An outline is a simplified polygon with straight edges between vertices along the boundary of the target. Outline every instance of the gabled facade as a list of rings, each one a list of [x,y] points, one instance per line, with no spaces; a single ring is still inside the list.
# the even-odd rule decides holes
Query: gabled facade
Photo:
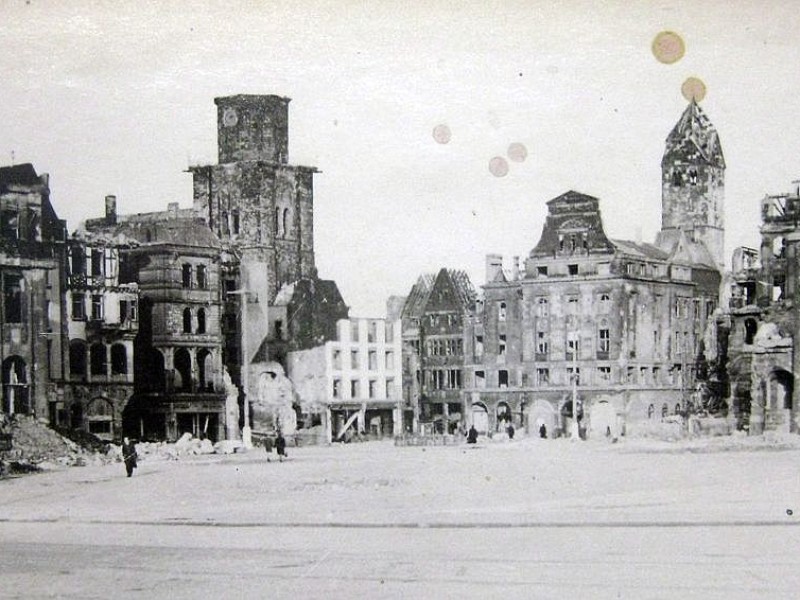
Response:
[[[435,277],[422,276],[409,294],[402,312],[404,353],[404,381],[412,381],[409,401],[416,399],[418,425],[428,432],[452,433],[462,425],[464,416],[464,373],[467,333],[476,310],[477,294],[464,271],[441,269]]]

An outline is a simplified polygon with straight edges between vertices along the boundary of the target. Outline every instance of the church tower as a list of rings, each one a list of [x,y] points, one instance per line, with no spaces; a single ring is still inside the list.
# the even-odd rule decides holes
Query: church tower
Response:
[[[725,162],[717,131],[704,112],[693,99],[668,136],[662,162],[662,226],[656,241],[658,246],[668,251],[672,249],[682,233],[691,241],[704,244],[720,270],[724,270],[724,182]]]
[[[283,285],[316,275],[313,239],[313,176],[317,171],[314,167],[291,165],[288,161],[288,98],[272,95],[236,95],[214,98],[217,107],[218,165],[192,166],[195,211],[217,235],[224,245],[235,250],[241,257],[242,265],[251,265],[251,271],[266,279],[260,294],[271,302]]]

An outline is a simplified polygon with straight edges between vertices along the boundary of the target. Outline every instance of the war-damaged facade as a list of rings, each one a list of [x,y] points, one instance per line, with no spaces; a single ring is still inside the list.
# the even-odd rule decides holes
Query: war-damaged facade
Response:
[[[401,329],[399,320],[352,318],[339,320],[335,338],[314,348],[289,353],[289,373],[299,397],[305,405],[318,404],[319,424],[323,427],[327,441],[348,439],[354,435],[367,434],[374,438],[388,437],[401,434],[404,429],[410,429],[413,413],[404,409],[401,393]]]
[[[718,346],[717,362],[723,364],[730,389],[728,403],[737,428],[749,430],[752,435],[767,431],[798,432],[800,420],[794,399],[800,365],[798,361],[798,308],[800,301],[798,279],[798,259],[800,255],[800,185],[795,181],[793,190],[785,194],[766,196],[761,203],[761,244],[759,249],[741,248],[734,251],[728,311],[719,321],[717,332]]]
[[[64,377],[65,365],[66,324],[63,319],[64,285],[63,270],[67,224],[57,217],[50,200],[49,178],[47,174],[38,175],[31,163],[0,168],[0,317],[0,363],[2,370],[2,412],[27,414],[57,422],[63,409],[63,396],[57,385]]]
[[[174,439],[186,432],[215,439],[237,438],[241,427],[253,418],[245,407],[264,402],[259,385],[264,376],[286,368],[287,353],[320,345],[336,336],[336,322],[349,313],[335,283],[317,277],[313,241],[313,178],[316,168],[288,165],[288,99],[276,96],[237,96],[216,98],[219,164],[189,168],[194,180],[193,206],[185,209],[173,202],[162,212],[118,215],[114,196],[107,196],[104,216],[88,220],[68,239],[50,204],[47,176],[38,177],[30,164],[0,169],[0,190],[2,194],[3,394],[5,412],[27,412],[110,439],[126,434],[142,439]],[[303,412],[290,398],[289,410]]]
[[[405,401],[416,405],[416,415],[412,422],[426,433],[452,433],[462,426],[464,418],[465,358],[471,349],[464,343],[471,337],[466,333],[472,330],[476,311],[477,294],[465,272],[442,268],[436,275],[421,276],[407,297],[401,313],[403,328],[403,353]]]
[[[459,409],[460,426],[474,425],[480,432],[503,432],[509,424],[549,436],[567,433],[575,426],[588,435],[617,435],[685,410],[688,396],[696,384],[695,364],[707,326],[717,309],[721,282],[725,164],[716,130],[698,105],[692,101],[668,136],[662,164],[662,227],[654,244],[609,239],[604,230],[598,199],[572,190],[548,202],[548,214],[540,238],[523,263],[515,257],[507,270],[500,255],[488,255],[482,299],[464,304],[446,337],[462,335],[451,351],[446,345],[443,358],[426,355],[425,308],[417,308],[410,323],[420,344],[418,384],[411,372],[404,373],[404,381],[420,387],[419,398],[424,422],[426,407],[446,416]],[[461,377],[442,387],[426,378],[426,366],[439,367],[438,361]],[[437,286],[418,283],[409,296],[407,307],[424,306],[426,297]]]

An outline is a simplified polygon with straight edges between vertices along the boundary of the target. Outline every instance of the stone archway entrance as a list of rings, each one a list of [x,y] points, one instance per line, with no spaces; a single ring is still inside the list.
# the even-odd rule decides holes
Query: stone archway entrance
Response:
[[[489,424],[488,411],[486,407],[483,403],[472,403],[472,423],[476,430],[481,434],[487,434],[489,430]]]
[[[527,426],[532,435],[547,438],[552,438],[557,436],[558,426],[558,415],[556,410],[551,403],[544,400],[535,400],[528,410],[527,417]]]
[[[618,421],[615,408],[611,403],[606,400],[602,400],[592,404],[590,411],[590,435],[596,438],[600,438],[604,436],[615,438],[619,437],[619,430]]]
[[[775,369],[766,381],[764,403],[764,425],[766,430],[772,430],[786,432],[790,432],[791,412],[793,405],[793,377],[791,373],[782,369]]]

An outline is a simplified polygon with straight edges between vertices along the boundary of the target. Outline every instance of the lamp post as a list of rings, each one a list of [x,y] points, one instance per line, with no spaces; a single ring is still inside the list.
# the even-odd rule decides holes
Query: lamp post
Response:
[[[572,412],[573,420],[571,430],[571,440],[579,440],[578,408],[577,403],[577,383],[578,377],[577,370],[578,334],[576,334],[572,341]]]

